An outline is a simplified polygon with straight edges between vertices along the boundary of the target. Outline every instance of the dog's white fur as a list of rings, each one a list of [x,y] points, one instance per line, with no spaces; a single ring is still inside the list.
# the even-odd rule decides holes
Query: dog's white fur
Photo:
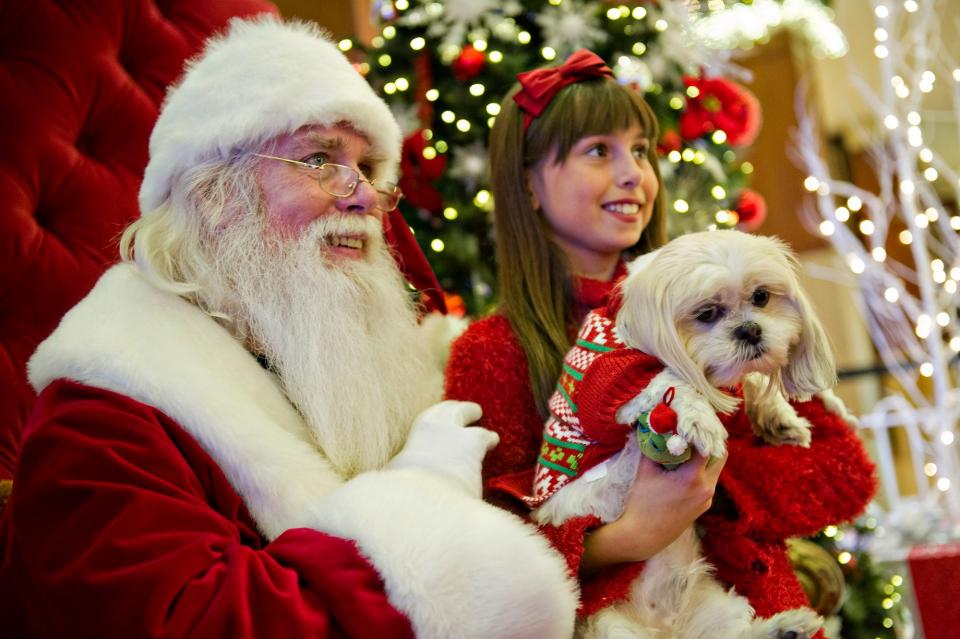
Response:
[[[849,421],[853,419],[828,389],[835,381],[834,362],[827,338],[798,282],[798,262],[782,241],[733,231],[718,231],[684,235],[636,262],[622,285],[623,304],[616,318],[616,330],[626,345],[657,357],[667,366],[644,390],[617,411],[617,422],[631,425],[641,413],[653,409],[671,385],[677,391],[672,406],[678,417],[677,433],[705,456],[723,456],[727,434],[716,414],[733,412],[740,401],[720,389],[742,383],[746,411],[757,435],[769,443],[810,446],[810,423],[795,412],[786,397],[804,399],[821,392],[826,406]],[[768,619],[756,619],[747,600],[717,583],[702,553],[693,526],[647,563],[626,601],[595,614],[577,627],[579,637],[594,637],[774,639],[785,636],[808,637],[819,629],[823,621],[810,609],[788,610]],[[572,517],[593,513],[606,523],[619,518],[642,456],[633,432],[624,448],[600,468],[566,485],[533,513],[537,522],[558,525]],[[744,326],[749,326],[753,343],[744,338]]]

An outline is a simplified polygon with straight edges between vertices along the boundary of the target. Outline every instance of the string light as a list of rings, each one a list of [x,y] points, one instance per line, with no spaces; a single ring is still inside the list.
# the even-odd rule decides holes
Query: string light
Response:
[[[835,231],[835,226],[830,220],[825,220],[820,223],[819,228],[820,233],[825,236],[832,236]]]
[[[898,290],[892,287],[888,287],[884,292],[884,297],[888,302],[893,303],[897,302],[899,298],[899,294]]]
[[[431,241],[430,246],[432,250],[439,253],[443,251],[445,247],[443,240],[436,238]]]
[[[676,199],[672,207],[679,213],[685,213],[689,211],[689,203],[682,199]]]
[[[871,251],[871,255],[873,259],[877,262],[881,263],[885,261],[887,256],[885,248],[877,246]]]
[[[443,212],[444,218],[451,221],[457,219],[459,214],[456,208],[450,207],[446,207]]]
[[[424,48],[426,44],[425,38],[419,36],[414,38],[410,41],[410,45],[409,45],[412,50],[418,51]]]
[[[354,43],[348,37],[347,39],[343,39],[338,42],[338,47],[340,51],[346,52],[352,49]]]

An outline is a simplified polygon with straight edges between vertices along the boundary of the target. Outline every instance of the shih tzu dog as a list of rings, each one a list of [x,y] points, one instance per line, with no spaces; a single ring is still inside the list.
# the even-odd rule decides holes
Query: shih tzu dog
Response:
[[[746,410],[756,434],[770,444],[810,446],[811,424],[794,410],[787,398],[805,399],[820,393],[829,409],[853,419],[828,390],[836,380],[832,355],[824,332],[797,280],[798,263],[780,240],[728,230],[688,234],[635,261],[621,286],[621,306],[590,313],[573,349],[567,356],[558,389],[552,399],[532,497],[526,498],[538,523],[558,526],[570,518],[593,514],[606,523],[619,518],[643,453],[652,457],[641,434],[660,435],[657,462],[679,464],[690,454],[689,445],[706,457],[724,456],[727,433],[716,414],[734,412],[740,401],[730,389],[741,385]],[[630,600],[608,607],[582,622],[578,637],[797,639],[813,636],[823,622],[810,608],[787,610],[769,618],[755,618],[748,601],[715,581],[703,556],[694,527],[649,561],[632,585]],[[600,363],[621,349],[647,360],[648,381],[641,392],[610,412],[610,423],[603,424],[586,409],[591,375],[612,377],[610,371],[628,369]]]

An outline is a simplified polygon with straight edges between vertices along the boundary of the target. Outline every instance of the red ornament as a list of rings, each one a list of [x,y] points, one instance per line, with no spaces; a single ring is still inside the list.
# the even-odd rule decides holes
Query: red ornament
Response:
[[[649,426],[652,431],[660,435],[671,434],[675,432],[677,427],[677,413],[669,406],[673,399],[675,391],[674,387],[669,387],[664,395],[661,403],[657,404],[649,414],[648,421]]]
[[[675,129],[668,129],[661,135],[657,146],[658,154],[662,155],[666,155],[672,151],[679,151],[682,146],[682,141],[679,135]]]
[[[743,230],[748,231],[753,231],[759,228],[765,220],[767,211],[767,206],[764,198],[758,193],[750,189],[743,189],[740,194],[737,202],[735,210],[739,218],[738,226]]]
[[[446,165],[446,157],[438,152],[431,160],[424,157],[423,152],[427,145],[422,129],[416,131],[406,138],[403,143],[401,159],[401,178],[399,184],[406,200],[415,207],[422,208],[436,214],[441,212],[444,206],[444,202],[442,196],[433,183],[442,175]]]
[[[466,317],[467,310],[465,301],[462,296],[456,293],[449,293],[445,290],[443,294],[447,307],[448,316],[449,315],[460,318]]]
[[[726,134],[726,142],[732,146],[745,146],[753,143],[759,130],[761,118],[761,109],[755,96],[743,87],[722,78],[697,78],[685,77],[684,84],[688,87],[695,87],[698,92],[696,97],[688,97],[686,108],[680,117],[679,125],[681,137],[691,141],[720,129]]]
[[[456,79],[462,82],[469,80],[479,74],[483,69],[486,63],[485,53],[476,49],[471,45],[465,45],[460,54],[451,65],[453,73]]]

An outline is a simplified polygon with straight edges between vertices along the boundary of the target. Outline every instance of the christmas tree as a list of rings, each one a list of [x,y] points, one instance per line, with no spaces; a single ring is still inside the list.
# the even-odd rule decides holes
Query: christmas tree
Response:
[[[393,0],[376,4],[381,28],[361,68],[396,113],[407,136],[404,144],[401,187],[406,195],[401,207],[446,291],[459,296],[472,315],[487,310],[494,301],[494,259],[489,216],[494,204],[487,185],[486,139],[501,102],[519,72],[561,61],[578,48],[590,48],[606,60],[620,81],[642,93],[659,117],[661,165],[671,208],[671,235],[710,227],[753,226],[762,221],[765,205],[761,197],[743,186],[751,165],[738,162],[736,150],[752,143],[759,125],[759,106],[749,91],[723,75],[735,70],[723,53],[697,44],[702,40],[692,35],[688,4],[679,1],[615,3],[580,0]]]

